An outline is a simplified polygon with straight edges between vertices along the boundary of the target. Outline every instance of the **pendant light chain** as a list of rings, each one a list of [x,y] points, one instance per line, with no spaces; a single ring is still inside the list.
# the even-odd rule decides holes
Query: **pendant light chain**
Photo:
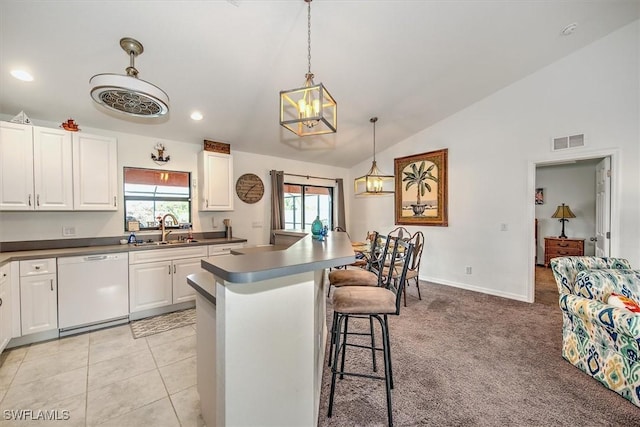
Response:
[[[311,74],[311,6],[310,4],[312,0],[304,0],[307,1],[308,7],[308,74]]]
[[[378,119],[377,117],[372,117],[369,121],[373,123],[373,160],[375,163],[376,145],[375,146],[376,139],[376,123]]]

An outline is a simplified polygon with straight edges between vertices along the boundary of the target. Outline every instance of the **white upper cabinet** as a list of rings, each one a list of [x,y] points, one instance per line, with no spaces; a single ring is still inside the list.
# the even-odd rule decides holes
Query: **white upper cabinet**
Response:
[[[34,127],[33,145],[35,208],[37,210],[73,210],[73,186],[71,134],[65,130]]]
[[[0,122],[0,210],[69,210],[73,209],[72,186],[73,181],[72,168],[72,154],[71,135],[62,129],[51,129],[7,122]]]
[[[0,210],[41,210],[50,211],[73,210],[117,210],[117,142],[115,138],[70,132],[55,128],[47,128],[0,121]]]
[[[102,211],[117,210],[117,143],[116,138],[77,133],[73,136],[74,206],[74,210],[98,210]]]
[[[199,156],[198,162],[200,207],[200,211],[229,211],[233,210],[234,193],[233,190],[233,159],[231,155],[224,154],[206,151],[202,151]]]
[[[0,209],[7,210],[33,210],[33,126],[24,125],[6,122],[0,122]]]

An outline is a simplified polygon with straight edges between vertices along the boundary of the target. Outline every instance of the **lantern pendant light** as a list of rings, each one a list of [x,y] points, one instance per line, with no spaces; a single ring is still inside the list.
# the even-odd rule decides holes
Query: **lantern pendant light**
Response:
[[[389,184],[393,188],[394,180],[394,175],[386,175],[378,169],[375,157],[375,125],[378,119],[377,117],[373,117],[369,120],[373,125],[373,160],[371,168],[365,175],[355,179],[354,183],[356,196],[365,195],[382,195],[393,194],[394,190],[388,190]]]
[[[315,84],[313,80],[314,75],[311,71],[311,0],[303,0],[307,3],[308,21],[308,70],[305,76],[305,82],[303,86],[298,88],[280,92],[280,125],[286,128],[299,136],[307,136],[333,133],[337,131],[337,103],[322,83]]]

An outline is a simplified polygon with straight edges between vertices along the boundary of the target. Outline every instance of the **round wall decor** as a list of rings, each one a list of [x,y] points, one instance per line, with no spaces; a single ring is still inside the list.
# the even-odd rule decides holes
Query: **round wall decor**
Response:
[[[239,177],[236,183],[236,193],[240,200],[246,203],[252,204],[260,201],[264,193],[264,185],[260,177],[250,172]]]

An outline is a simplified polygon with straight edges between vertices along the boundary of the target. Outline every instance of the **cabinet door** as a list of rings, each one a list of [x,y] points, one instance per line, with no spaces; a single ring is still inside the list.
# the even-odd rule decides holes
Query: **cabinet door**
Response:
[[[131,313],[172,304],[172,284],[173,266],[171,261],[162,261],[149,263],[129,265],[129,291],[130,311]]]
[[[33,153],[32,126],[0,121],[0,210],[34,210],[33,177]]]
[[[74,175],[73,180],[74,210],[99,210],[104,211],[117,210],[117,142],[115,138],[91,135],[81,133],[73,135],[73,167]]]
[[[20,294],[22,334],[23,335],[57,329],[57,283],[55,274],[46,274],[20,278]]]
[[[201,210],[206,211],[228,211],[233,210],[233,160],[231,155],[203,151],[200,155],[199,163],[200,199]]]
[[[72,142],[71,133],[61,129],[54,129],[34,127],[33,144],[34,185],[35,205],[35,210],[73,210]]]
[[[195,291],[191,286],[187,284],[187,276],[191,274],[204,271],[201,267],[201,258],[192,258],[188,259],[173,260],[173,304],[196,299],[195,298]]]
[[[0,270],[0,352],[2,352],[7,345],[12,335],[12,320],[10,290],[10,283],[8,279],[9,278],[8,274],[9,266],[5,264]]]

